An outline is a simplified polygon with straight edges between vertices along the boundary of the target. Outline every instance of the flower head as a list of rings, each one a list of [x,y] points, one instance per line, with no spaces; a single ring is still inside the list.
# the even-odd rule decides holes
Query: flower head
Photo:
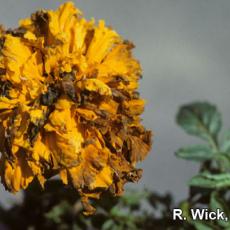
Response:
[[[29,18],[21,20],[17,29],[13,30],[0,29],[0,134],[1,140],[0,149],[1,153],[0,168],[0,174],[2,182],[9,191],[16,192],[27,187],[33,179],[37,178],[41,185],[53,175],[59,175],[64,184],[72,184],[82,196],[82,201],[88,215],[95,211],[88,202],[88,198],[99,198],[103,191],[110,190],[115,196],[122,193],[124,184],[129,181],[133,182],[138,180],[141,175],[141,170],[135,168],[136,162],[144,159],[150,149],[151,135],[150,131],[146,131],[140,123],[140,116],[144,108],[144,102],[139,96],[137,91],[141,70],[139,63],[132,56],[131,51],[133,44],[124,40],[113,30],[105,25],[104,21],[99,21],[98,26],[93,20],[88,21],[83,18],[81,12],[69,2],[62,5],[55,11],[49,11],[43,10],[35,13]]]

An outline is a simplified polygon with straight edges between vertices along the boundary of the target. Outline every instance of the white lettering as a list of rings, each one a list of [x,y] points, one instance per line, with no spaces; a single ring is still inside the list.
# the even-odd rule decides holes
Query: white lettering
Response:
[[[209,215],[209,219],[211,220],[215,220],[216,218],[216,213],[214,212],[210,212]]]
[[[173,220],[176,220],[178,218],[181,220],[183,220],[182,214],[182,210],[180,209],[173,209]]]
[[[192,209],[191,208],[191,212],[192,218],[193,220],[200,219],[200,220],[204,218],[205,212],[205,210],[203,209],[194,209],[196,210]]]

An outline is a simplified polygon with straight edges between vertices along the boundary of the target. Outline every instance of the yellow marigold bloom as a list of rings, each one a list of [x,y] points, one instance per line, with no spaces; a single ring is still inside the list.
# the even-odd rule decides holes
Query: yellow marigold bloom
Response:
[[[144,129],[140,122],[140,116],[144,108],[144,102],[139,96],[137,91],[141,70],[139,62],[132,57],[131,49],[135,46],[123,39],[112,29],[106,26],[103,20],[96,24],[94,20],[88,21],[83,18],[81,12],[69,2],[62,5],[55,11],[49,11],[43,10],[35,13],[29,18],[21,20],[17,29],[13,30],[4,30],[1,26],[0,31],[0,133],[1,140],[0,147],[1,154],[0,167],[1,179],[7,190],[14,192],[25,189],[34,178],[38,179],[42,186],[51,176],[59,175],[64,184],[72,184],[81,195],[86,214],[92,214],[94,209],[88,202],[88,198],[99,198],[104,191],[109,190],[115,195],[122,194],[124,183],[137,181],[141,176],[141,170],[135,168],[136,162],[143,160],[149,151],[151,143],[151,132]]]

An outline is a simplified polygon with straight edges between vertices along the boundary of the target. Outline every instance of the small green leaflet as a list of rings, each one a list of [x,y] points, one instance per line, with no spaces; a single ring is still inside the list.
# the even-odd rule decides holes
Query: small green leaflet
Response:
[[[225,201],[221,198],[217,192],[213,192],[211,196],[210,205],[210,207],[212,211],[216,212],[217,209],[219,209],[224,212],[227,217],[230,218],[230,211],[228,207],[225,203]],[[229,227],[230,225],[229,220],[228,222],[221,220],[217,220],[219,225],[223,227]]]
[[[221,171],[222,172],[229,172],[230,170],[230,155],[226,153],[217,153],[219,154],[215,154],[213,158],[218,164]]]
[[[208,224],[210,223],[206,223],[199,221],[192,221],[190,222],[194,225],[196,230],[215,230],[216,229],[217,230],[218,228],[215,228],[215,226]]]
[[[66,213],[68,209],[72,208],[71,207],[70,204],[66,201],[61,201],[63,202],[59,202],[61,203],[57,205],[52,208],[49,212],[45,213],[45,217],[49,219],[58,224],[62,222],[62,218],[61,220],[62,215]]]
[[[230,130],[227,130],[224,134],[222,139],[221,142],[221,151],[228,153],[229,153],[230,156]]]
[[[217,111],[216,107],[208,103],[196,102],[198,103],[194,103],[182,106],[179,111],[177,115],[177,123],[189,134],[194,135],[203,139],[206,140],[210,141],[210,138],[216,137],[219,132],[221,128],[221,116],[219,112]]]
[[[126,193],[124,193],[126,194],[119,199],[125,204],[123,205],[130,206],[136,205],[140,204],[140,201],[145,199],[149,197],[150,193],[147,191],[131,191],[133,190],[130,191]]]
[[[197,146],[192,146],[179,149],[176,153],[176,156],[180,158],[182,158],[188,160],[197,161],[199,162],[209,160],[214,156],[214,154],[210,148],[208,146],[196,145]]]
[[[201,173],[191,179],[189,183],[190,186],[202,187],[207,188],[214,189],[218,189],[225,188],[230,186],[230,174],[228,173],[218,174],[214,175],[206,173]]]
[[[111,219],[107,219],[109,220],[106,220],[102,226],[102,230],[110,230],[115,224],[113,220]]]

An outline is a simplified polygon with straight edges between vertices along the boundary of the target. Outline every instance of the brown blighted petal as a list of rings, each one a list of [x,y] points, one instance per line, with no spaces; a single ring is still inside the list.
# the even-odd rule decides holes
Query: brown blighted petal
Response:
[[[123,106],[124,111],[127,115],[131,116],[140,115],[142,112],[143,114],[144,108],[144,100],[140,99],[135,99],[137,100],[124,101]]]
[[[0,140],[3,140],[1,141],[0,142],[0,149],[3,150],[4,148],[4,141],[3,141],[5,137],[5,130],[6,130],[4,126],[2,124],[0,127]],[[3,123],[7,118],[8,117],[10,116],[11,112],[12,111],[7,110],[7,112],[6,110],[4,114],[4,112],[0,114],[0,123],[4,124]]]
[[[77,166],[69,169],[70,177],[75,188],[84,188],[93,189],[98,186],[94,184],[96,177],[103,169],[107,164],[109,151],[108,153],[108,151],[99,150],[95,145],[91,144],[87,146],[86,146],[81,155],[81,163]]]
[[[100,94],[100,95],[107,96],[111,96],[112,94],[111,90],[106,84],[99,80],[95,79],[85,79],[87,80],[79,81],[77,85],[80,89],[87,89],[85,90],[96,92]]]
[[[76,111],[77,114],[78,112],[78,115],[82,116],[84,119],[89,120],[94,120],[98,117],[97,116],[94,111],[86,109],[81,108],[77,108]]]
[[[84,215],[88,216],[94,214],[96,210],[90,203],[89,198],[87,196],[83,196],[81,199],[82,205],[84,210],[83,214],[84,212]]]
[[[108,157],[109,151],[105,149],[99,150],[92,145],[88,145],[85,152],[82,156],[82,161],[80,165],[69,169],[69,179],[73,184],[75,188],[79,191],[82,196],[82,202],[84,210],[84,215],[91,215],[95,212],[95,208],[90,204],[89,198],[99,199],[102,191],[106,190],[110,187],[113,182],[113,171],[109,165],[107,165],[109,156]]]
[[[123,178],[121,177],[134,169],[132,165],[127,161],[121,153],[116,153],[118,154],[111,154],[110,158],[109,159],[109,164],[110,166],[113,170],[115,174],[118,178]]]
[[[116,152],[120,152],[122,149],[122,148],[124,141],[122,138],[123,137],[118,136],[116,133],[112,132],[110,132],[109,139],[107,142],[107,146],[108,144],[112,144],[111,145]],[[111,151],[113,150],[111,149],[110,149]]]
[[[118,109],[118,103],[111,99],[109,100],[103,101],[101,102],[99,108],[101,109],[99,110],[106,111],[108,113],[112,114],[116,114]]]
[[[109,164],[114,173],[113,178],[113,183],[110,187],[110,191],[115,195],[121,195],[123,192],[123,187],[125,183],[130,182],[137,182],[141,177],[141,170],[136,169],[120,154],[111,154],[111,156],[109,160]]]
[[[27,130],[28,124],[28,115],[25,111],[24,112],[22,107],[16,109],[14,109],[10,115],[3,121],[4,133],[4,138],[3,140],[5,149],[3,149],[3,153],[4,151],[8,152],[8,155],[15,156],[16,153],[20,147],[27,148],[28,148],[28,144],[27,139],[25,135]]]
[[[128,139],[127,143],[128,149],[128,158],[130,161],[130,162],[135,164],[135,163],[139,161],[143,161],[147,155],[150,150],[150,148],[151,146],[145,143],[141,138],[134,136],[130,136]]]
[[[4,32],[5,30],[3,25],[0,24],[0,37]]]

